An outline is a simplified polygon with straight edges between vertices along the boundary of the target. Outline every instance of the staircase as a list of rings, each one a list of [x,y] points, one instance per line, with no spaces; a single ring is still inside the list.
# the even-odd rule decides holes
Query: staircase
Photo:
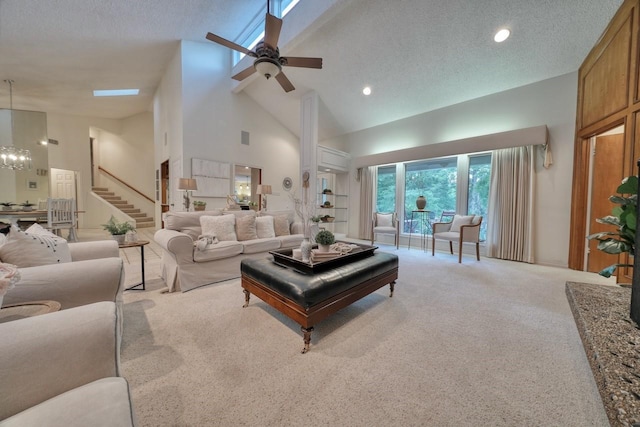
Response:
[[[117,208],[131,217],[136,220],[136,228],[146,228],[155,226],[155,222],[153,218],[147,216],[132,204],[129,204],[127,200],[122,200],[121,196],[116,196],[114,192],[109,191],[109,189],[105,187],[93,187],[92,189],[94,193]]]

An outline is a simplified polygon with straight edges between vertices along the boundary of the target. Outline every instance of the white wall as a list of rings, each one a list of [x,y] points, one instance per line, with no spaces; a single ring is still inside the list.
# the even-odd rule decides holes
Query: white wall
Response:
[[[89,117],[68,115],[53,113],[47,113],[47,127],[48,137],[59,141],[59,145],[48,145],[49,161],[49,168],[56,168],[77,171],[77,187],[78,197],[77,204],[78,210],[88,210],[85,201],[91,189],[90,139],[90,128],[95,126],[117,134],[122,131],[122,121]],[[79,216],[79,228],[90,227],[92,212],[88,212]]]
[[[199,158],[249,166],[262,169],[262,182],[273,186],[274,195],[269,196],[269,210],[293,208],[287,193],[282,189],[281,182],[286,177],[291,177],[295,182],[299,174],[299,139],[280,124],[266,111],[244,94],[233,94],[232,89],[233,82],[230,78],[231,56],[230,50],[212,43],[203,43],[183,41],[156,94],[154,103],[159,109],[155,111],[155,132],[181,133],[181,137],[168,138],[169,148],[162,148],[163,142],[156,134],[156,148],[164,154],[157,161],[157,166],[169,157],[171,168],[177,159],[181,163],[183,177],[191,177],[191,158]],[[227,198],[214,198],[196,197],[207,202],[207,208],[225,207]],[[172,196],[173,210],[181,210],[182,192],[174,192]],[[250,132],[250,146],[241,145],[241,131]],[[182,122],[171,121],[170,114],[181,114]],[[177,177],[174,171],[170,171],[172,187]],[[176,63],[180,57],[181,69],[177,70]],[[234,194],[230,185],[229,194]],[[161,122],[168,119],[169,124]],[[182,88],[179,94],[178,85]]]
[[[402,149],[542,125],[547,125],[554,158],[554,165],[548,171],[541,167],[541,158],[537,158],[535,240],[535,255],[536,263],[567,267],[568,257],[571,191],[577,91],[577,72],[484,97],[343,136],[332,141],[331,144],[345,144],[345,150],[353,156],[356,164],[359,157]],[[350,183],[350,208],[349,235],[356,238],[358,231],[359,185],[353,178]]]

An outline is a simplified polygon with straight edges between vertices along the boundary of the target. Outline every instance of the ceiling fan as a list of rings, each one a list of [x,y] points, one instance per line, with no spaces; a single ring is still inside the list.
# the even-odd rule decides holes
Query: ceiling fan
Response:
[[[285,57],[280,55],[277,45],[282,25],[282,20],[269,13],[269,1],[267,1],[267,10],[265,22],[265,35],[263,40],[258,43],[254,51],[252,51],[240,45],[209,32],[206,37],[209,40],[240,52],[255,58],[253,65],[232,76],[233,79],[241,81],[255,73],[256,71],[267,79],[274,77],[286,92],[296,89],[282,71],[282,67],[285,66],[322,69],[322,58],[298,57]]]

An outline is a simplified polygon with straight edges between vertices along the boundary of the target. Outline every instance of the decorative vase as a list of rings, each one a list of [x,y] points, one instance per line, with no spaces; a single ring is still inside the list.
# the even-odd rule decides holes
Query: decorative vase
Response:
[[[310,262],[312,248],[312,244],[309,239],[310,238],[305,237],[303,241],[301,243],[300,247],[302,259],[303,262],[308,263]]]
[[[422,195],[420,195],[416,200],[416,205],[418,210],[424,210],[424,207],[425,209],[427,203],[427,199]]]
[[[123,234],[119,235],[112,235],[112,238],[118,242],[118,245],[123,245],[125,242],[126,234]]]
[[[194,211],[204,211],[206,207],[206,205],[194,205]]]
[[[13,210],[12,206],[3,206],[2,209],[4,211],[11,211]]]
[[[318,244],[318,251],[321,252],[329,252],[331,246],[329,245],[322,244]]]
[[[23,206],[22,209],[24,211],[32,211],[33,209],[33,207],[31,206]]]

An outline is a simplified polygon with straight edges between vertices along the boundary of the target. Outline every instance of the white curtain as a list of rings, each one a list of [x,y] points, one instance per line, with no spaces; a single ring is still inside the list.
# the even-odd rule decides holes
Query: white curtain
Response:
[[[372,232],[371,228],[373,209],[374,192],[375,188],[377,168],[372,166],[359,169],[360,187],[360,202],[359,225],[359,238],[369,240],[372,238]]]
[[[535,168],[534,161],[534,145],[497,150],[493,151],[490,196],[488,213],[487,234],[487,256],[502,259],[534,263],[533,236]]]

